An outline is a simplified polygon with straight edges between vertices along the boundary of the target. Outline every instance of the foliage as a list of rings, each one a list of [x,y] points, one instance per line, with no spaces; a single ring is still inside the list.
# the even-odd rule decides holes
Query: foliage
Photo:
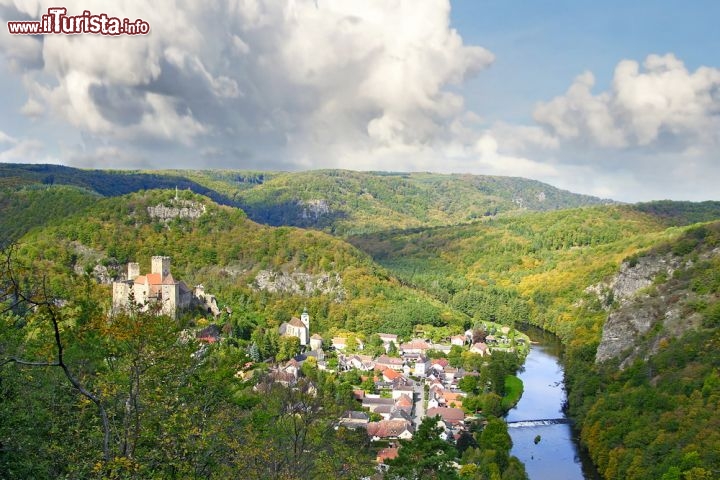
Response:
[[[510,457],[510,450],[512,446],[512,441],[507,431],[507,424],[501,419],[490,416],[480,434],[476,433],[476,446],[465,449],[461,459],[460,479],[493,479],[520,480],[527,479],[527,475],[521,462],[515,457]]]
[[[84,170],[55,165],[4,164],[0,171],[0,186],[14,187],[27,184],[74,185],[108,196],[118,196],[143,190],[177,188],[205,195],[218,203],[243,208],[254,221],[275,226],[288,225],[321,229],[340,235],[346,235],[401,228],[456,224],[483,219],[505,212],[520,210],[549,210],[605,203],[609,203],[596,198],[570,193],[536,181],[517,178],[465,175],[446,175],[423,173],[390,174],[382,172],[357,172],[334,170],[289,173],[228,170],[198,171],[177,170],[145,172],[131,171]]]
[[[455,458],[455,448],[449,443],[440,437],[443,430],[438,424],[440,416],[424,418],[411,440],[400,440],[400,447],[397,458],[390,460],[386,462],[390,467],[387,477],[391,479],[409,479],[432,478],[449,480],[458,478],[456,471],[452,464]]]
[[[19,238],[31,229],[49,223],[56,223],[64,221],[66,216],[79,212],[93,204],[99,196],[88,191],[72,187],[54,187],[42,185],[32,185],[14,189],[0,189],[0,246],[5,245]]]

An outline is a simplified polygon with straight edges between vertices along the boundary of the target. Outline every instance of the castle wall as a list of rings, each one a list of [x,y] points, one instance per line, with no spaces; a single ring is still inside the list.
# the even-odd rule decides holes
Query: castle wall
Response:
[[[130,285],[125,282],[113,282],[113,304],[113,310],[122,309],[127,307],[128,303],[129,293],[130,289]]]
[[[179,301],[179,287],[178,283],[173,285],[162,285],[161,289],[162,313],[175,318]]]
[[[131,262],[129,263],[128,264],[128,268],[127,279],[129,280],[133,280],[139,276],[140,274],[140,268],[139,263],[135,262]]]

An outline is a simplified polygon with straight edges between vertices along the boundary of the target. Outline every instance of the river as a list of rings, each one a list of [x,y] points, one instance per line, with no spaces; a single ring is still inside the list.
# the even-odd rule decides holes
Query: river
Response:
[[[566,398],[563,383],[563,368],[559,360],[560,350],[560,342],[556,337],[536,328],[531,328],[527,333],[534,343],[524,365],[524,371],[519,374],[524,386],[524,392],[517,406],[510,411],[506,417],[513,444],[511,454],[517,457],[524,463],[530,480],[595,480],[600,478],[588,458],[580,453],[581,449],[562,408]],[[537,435],[541,439],[535,444]]]

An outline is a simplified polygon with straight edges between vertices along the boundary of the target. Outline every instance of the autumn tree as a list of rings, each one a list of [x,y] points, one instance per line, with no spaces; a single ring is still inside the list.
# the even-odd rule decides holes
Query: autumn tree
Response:
[[[440,437],[444,429],[437,423],[442,419],[438,416],[424,418],[411,440],[400,440],[400,448],[398,452],[398,457],[387,462],[390,467],[388,475],[391,479],[401,479],[432,478],[444,480],[458,479],[457,473],[452,463],[456,456],[456,450],[452,445]]]

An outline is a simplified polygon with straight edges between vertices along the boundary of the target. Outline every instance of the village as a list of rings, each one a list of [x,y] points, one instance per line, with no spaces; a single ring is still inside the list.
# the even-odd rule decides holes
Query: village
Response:
[[[388,460],[397,457],[400,446],[398,440],[410,440],[425,417],[439,417],[438,425],[442,428],[441,438],[454,443],[468,428],[468,423],[484,417],[462,406],[467,393],[459,387],[464,377],[479,377],[478,370],[452,366],[447,357],[457,354],[488,360],[493,352],[510,352],[525,355],[529,346],[529,338],[511,327],[491,322],[481,322],[473,328],[435,343],[423,336],[419,328],[414,337],[404,342],[396,334],[378,333],[384,352],[379,355],[366,355],[365,341],[357,335],[336,336],[326,340],[318,334],[310,335],[310,318],[306,310],[300,318],[294,317],[279,327],[280,335],[297,337],[305,351],[284,363],[275,365],[270,369],[270,379],[291,387],[300,378],[303,364],[309,361],[319,369],[355,378],[353,396],[357,402],[357,408],[346,412],[337,422],[337,427],[365,430],[372,442],[385,446],[378,451],[376,462],[381,466]]]
[[[277,336],[293,341],[297,348],[289,360],[280,362],[271,359],[267,377],[271,381],[293,388],[302,377],[303,365],[307,362],[317,369],[351,378],[356,408],[347,411],[337,419],[336,428],[363,429],[371,441],[379,445],[376,461],[381,469],[386,461],[397,457],[400,446],[399,440],[410,440],[425,417],[438,417],[443,439],[449,442],[456,442],[473,421],[483,418],[482,412],[463,404],[469,394],[461,388],[461,382],[468,377],[476,377],[470,383],[478,383],[480,365],[488,363],[493,353],[502,352],[525,356],[530,342],[528,337],[510,326],[484,321],[465,331],[458,331],[436,343],[429,339],[421,327],[416,329],[412,338],[402,339],[397,334],[378,333],[375,338],[381,354],[366,354],[366,338],[360,334],[349,332],[326,339],[317,333],[311,334],[311,316],[304,310],[301,315],[281,324],[277,329]],[[157,313],[176,317],[181,311],[196,307],[216,317],[221,313],[214,296],[206,293],[201,285],[191,289],[171,276],[169,258],[156,256],[151,259],[151,274],[140,275],[138,263],[129,263],[127,279],[113,283],[113,306],[115,310],[127,308],[131,298],[145,309],[157,303]],[[201,356],[209,345],[223,340],[219,326],[212,324],[197,331],[195,336],[202,346],[196,354]],[[248,362],[235,376],[246,381],[254,375],[255,362]],[[461,365],[451,359],[464,358]],[[476,368],[464,368],[469,362]]]

